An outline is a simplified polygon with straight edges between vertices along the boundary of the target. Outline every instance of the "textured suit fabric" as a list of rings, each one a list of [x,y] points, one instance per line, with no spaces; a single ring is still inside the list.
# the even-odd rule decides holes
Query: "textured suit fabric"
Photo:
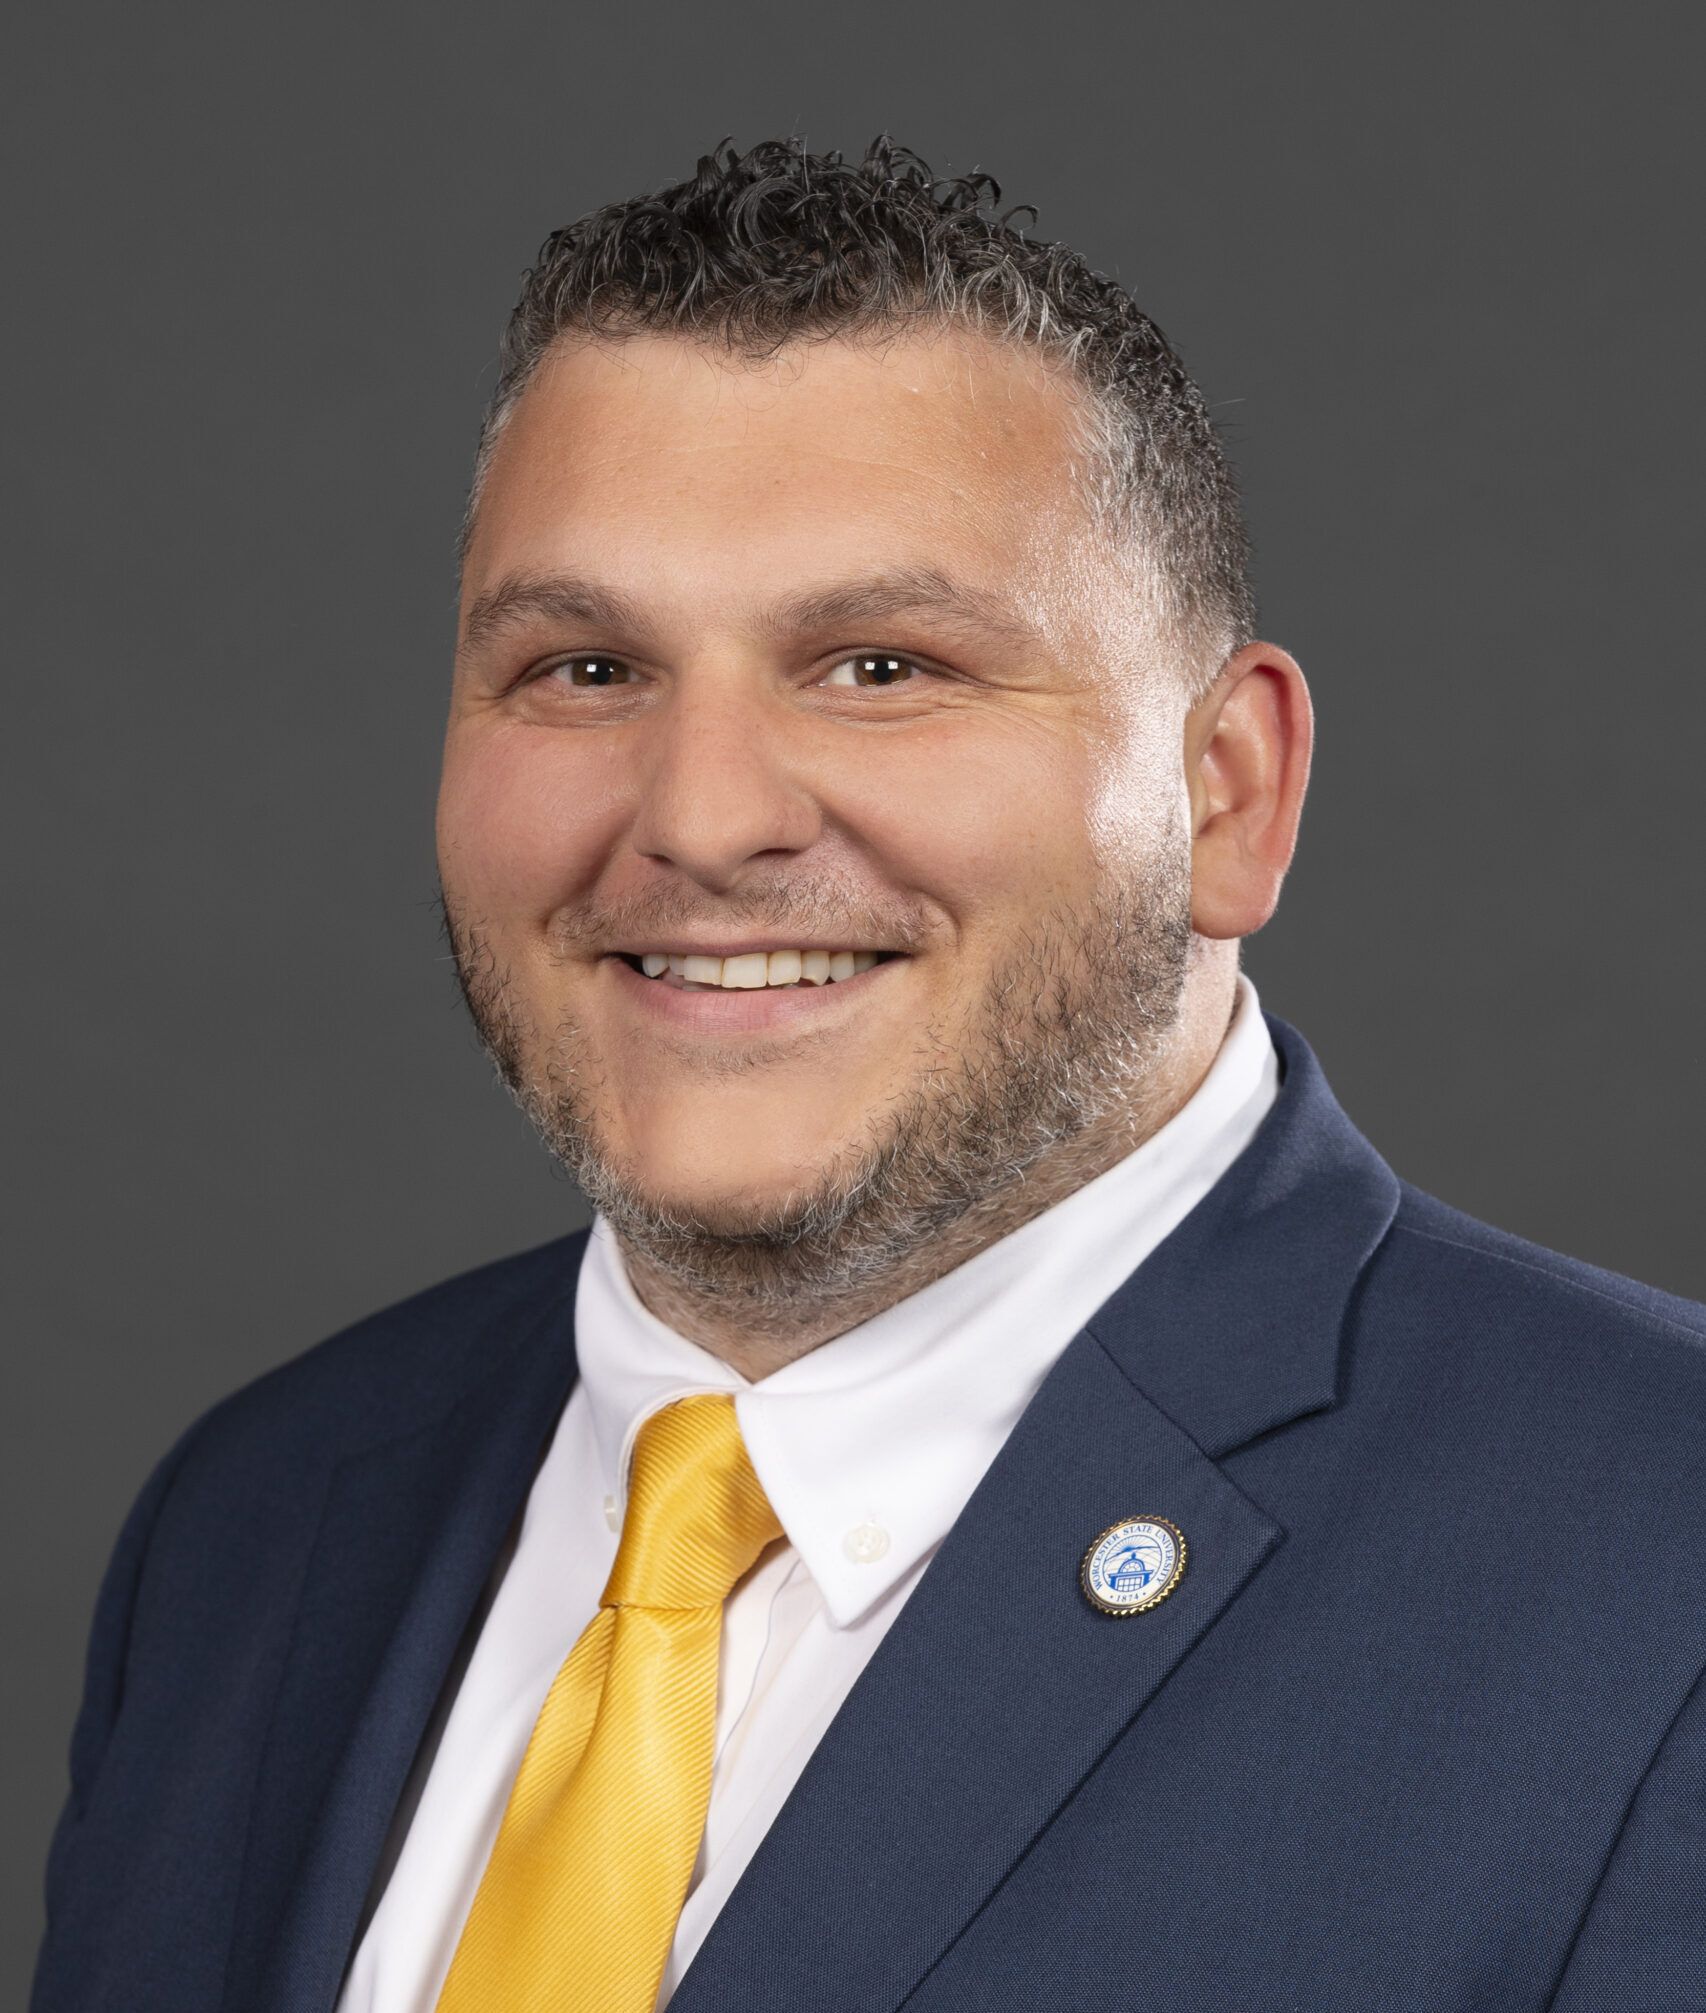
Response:
[[[847,1700],[681,1983],[671,2013],[1106,2007],[1419,2013],[1654,2013],[1706,2006],[1706,1309],[1506,1236],[1399,1181],[1338,1108],[1303,1038],[1269,1014],[1286,1077],[1252,1146],[1067,1346]],[[68,1804],[54,1841],[34,2013],[300,2013],[332,2007],[398,1793],[574,1374],[571,1317],[582,1232],[391,1307],[239,1393],[192,1427],[150,1480],[122,1533],[97,1606]],[[1116,1519],[1168,1515],[1190,1541],[1186,1579],[1153,1613],[1118,1621],[1090,1609],[1075,1581],[1083,1546]]]

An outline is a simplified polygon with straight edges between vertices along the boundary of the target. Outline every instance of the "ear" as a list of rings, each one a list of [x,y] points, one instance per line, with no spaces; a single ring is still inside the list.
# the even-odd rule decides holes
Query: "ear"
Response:
[[[1309,772],[1313,740],[1313,710],[1306,682],[1297,661],[1276,645],[1255,641],[1230,656],[1207,695],[1185,716],[1184,750],[1193,826],[1193,925],[1201,935],[1214,939],[1240,938],[1258,930],[1271,918],[1293,853]]]

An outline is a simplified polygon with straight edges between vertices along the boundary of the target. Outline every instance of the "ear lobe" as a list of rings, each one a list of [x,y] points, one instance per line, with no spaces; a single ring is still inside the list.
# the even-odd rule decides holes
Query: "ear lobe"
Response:
[[[1272,915],[1294,850],[1312,756],[1314,708],[1298,662],[1276,645],[1254,641],[1230,657],[1210,691],[1187,716],[1184,729],[1185,758],[1193,821],[1193,925],[1202,936],[1218,939],[1240,938],[1262,927]]]

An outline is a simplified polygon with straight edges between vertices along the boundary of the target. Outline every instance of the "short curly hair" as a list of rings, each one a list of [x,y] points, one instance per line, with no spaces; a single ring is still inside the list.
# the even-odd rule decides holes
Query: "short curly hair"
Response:
[[[1032,241],[1012,220],[1030,205],[995,215],[1001,186],[985,172],[941,181],[919,156],[881,133],[855,165],[838,153],[809,154],[799,138],[765,140],[741,154],[727,138],[700,159],[693,178],[598,209],[546,238],[502,336],[499,379],[484,415],[457,555],[464,560],[497,437],[541,360],[560,337],[675,333],[755,361],[794,341],[887,336],[914,327],[966,326],[993,340],[1026,345],[1063,371],[1079,392],[1080,454],[1073,467],[1091,511],[1121,549],[1143,557],[1165,613],[1177,623],[1197,666],[1189,681],[1194,695],[1256,630],[1248,541],[1235,477],[1200,392],[1165,336],[1120,287],[1065,244]]]

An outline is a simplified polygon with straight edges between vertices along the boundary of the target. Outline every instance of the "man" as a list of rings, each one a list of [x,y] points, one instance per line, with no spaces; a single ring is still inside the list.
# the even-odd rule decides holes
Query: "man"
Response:
[[[984,211],[987,177],[943,185],[885,138],[856,167],[785,141],[707,156],[690,182],[595,214],[548,242],[512,319],[471,494],[438,834],[445,913],[468,1006],[506,1082],[597,1210],[591,1229],[460,1277],[363,1322],[219,1406],[165,1458],[126,1525],[99,1602],[35,2001],[38,2012],[728,2008],[1625,2009],[1706,2006],[1706,1526],[1699,1488],[1706,1310],[1487,1229],[1400,1181],[1339,1110],[1303,1037],[1259,1008],[1238,945],[1271,916],[1292,852],[1311,754],[1311,704],[1296,662],[1255,635],[1235,489],[1198,394],[1166,342],[1117,287]]]

